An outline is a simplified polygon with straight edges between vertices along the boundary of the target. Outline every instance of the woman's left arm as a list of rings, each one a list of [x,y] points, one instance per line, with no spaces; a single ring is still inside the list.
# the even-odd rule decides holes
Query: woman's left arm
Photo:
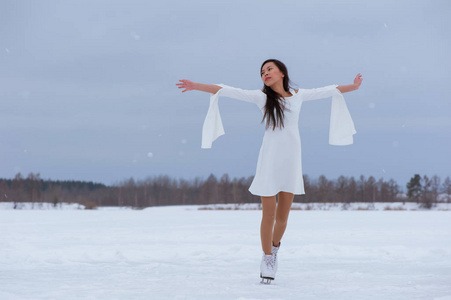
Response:
[[[347,85],[343,85],[337,86],[337,89],[342,93],[350,92],[358,89],[363,81],[362,76],[360,73],[358,73],[354,80],[354,84]]]

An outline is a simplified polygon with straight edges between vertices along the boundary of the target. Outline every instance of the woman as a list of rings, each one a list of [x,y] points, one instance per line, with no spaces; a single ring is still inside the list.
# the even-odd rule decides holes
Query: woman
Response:
[[[262,217],[260,234],[263,252],[260,277],[262,278],[262,283],[268,283],[275,278],[275,274],[277,270],[277,255],[282,237],[286,229],[288,217],[293,200],[295,194],[304,194],[304,185],[302,175],[301,152],[301,145],[298,127],[299,114],[302,103],[306,101],[336,96],[342,97],[341,94],[358,89],[362,81],[360,73],[354,78],[354,84],[337,86],[333,85],[315,89],[301,89],[295,90],[291,88],[287,68],[283,63],[275,59],[267,59],[261,66],[261,78],[264,84],[263,90],[244,90],[223,85],[213,85],[197,83],[187,80],[179,80],[178,86],[184,92],[192,90],[204,91],[219,96],[224,96],[254,103],[259,107],[263,114],[263,119],[266,123],[266,129],[258,160],[256,174],[249,190],[253,194],[261,197],[262,209]],[[346,117],[351,128],[351,142],[347,137],[344,143],[337,141],[334,145],[343,145],[352,143],[352,135],[355,131],[343,98],[340,110],[345,110],[345,119],[341,116],[335,117],[333,110],[331,117],[331,132],[333,126],[332,121],[342,131]],[[336,109],[333,102],[332,110]]]

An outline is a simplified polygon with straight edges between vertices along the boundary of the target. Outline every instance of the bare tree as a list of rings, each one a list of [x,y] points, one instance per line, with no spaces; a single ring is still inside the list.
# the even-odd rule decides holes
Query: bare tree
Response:
[[[233,197],[232,192],[232,183],[228,174],[226,172],[221,178],[219,182],[218,193],[219,191],[218,199],[219,203],[223,203],[226,204],[232,202]]]
[[[349,203],[350,199],[346,197],[348,190],[349,183],[347,178],[343,176],[340,176],[337,180],[335,186],[334,192],[335,192],[334,202],[335,202],[344,203],[342,202]]]
[[[0,180],[0,202],[7,202],[8,200],[9,188],[7,182],[4,180]]]
[[[354,178],[355,177],[351,177],[349,180],[349,183],[347,191],[347,196],[348,202],[355,202],[359,201],[357,196],[358,194],[357,183]]]
[[[366,190],[365,189],[366,181],[364,175],[361,175],[357,184],[358,185],[358,189],[361,203],[362,202],[365,202],[366,198],[365,199],[365,194]]]
[[[318,179],[318,202],[332,202],[331,195],[333,191],[333,183],[328,180],[325,175],[320,175]]]
[[[24,188],[24,180],[20,172],[19,172],[12,181],[11,186],[11,194],[14,204],[14,208],[15,210],[18,206],[18,202],[24,202],[25,195]]]
[[[433,200],[432,185],[432,181],[433,180],[429,179],[425,174],[422,179],[422,189],[420,198],[421,200],[421,206],[424,208],[430,209],[432,206],[434,201]]]
[[[451,200],[451,181],[450,177],[446,177],[441,187],[441,193],[443,193],[447,194],[447,202],[449,203]]]
[[[434,175],[431,179],[431,192],[433,200],[434,203],[437,204],[438,197],[440,189],[441,182],[440,178],[436,175]]]

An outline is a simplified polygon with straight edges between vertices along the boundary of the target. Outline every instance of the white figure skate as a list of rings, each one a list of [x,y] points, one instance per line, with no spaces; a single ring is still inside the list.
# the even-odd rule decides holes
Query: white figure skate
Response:
[[[273,256],[274,264],[274,273],[276,273],[278,268],[278,265],[277,254],[281,244],[280,243],[279,241],[279,246],[275,247],[276,246],[272,245],[272,249],[271,254]]]
[[[267,255],[263,253],[263,255],[260,269],[261,269],[260,277],[262,278],[261,284],[270,284],[273,279],[274,281],[275,275],[275,264],[274,257],[271,253],[271,255]]]

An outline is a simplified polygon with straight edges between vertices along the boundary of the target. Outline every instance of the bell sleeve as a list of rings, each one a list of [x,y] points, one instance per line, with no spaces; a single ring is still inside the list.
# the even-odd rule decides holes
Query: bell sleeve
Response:
[[[253,103],[260,107],[264,106],[265,100],[265,95],[262,91],[256,90],[246,90],[235,88],[222,84],[215,84],[222,88],[214,94],[210,94],[210,105],[203,125],[202,134],[202,139],[201,148],[208,149],[212,147],[212,143],[219,137],[225,133],[219,110],[219,96],[223,96]]]
[[[349,145],[353,144],[353,136],[356,132],[353,122],[342,93],[337,88],[338,85],[330,85],[321,88],[302,90],[302,95],[303,101],[307,101],[325,98],[332,97],[331,114],[330,118],[329,139],[329,145]]]

